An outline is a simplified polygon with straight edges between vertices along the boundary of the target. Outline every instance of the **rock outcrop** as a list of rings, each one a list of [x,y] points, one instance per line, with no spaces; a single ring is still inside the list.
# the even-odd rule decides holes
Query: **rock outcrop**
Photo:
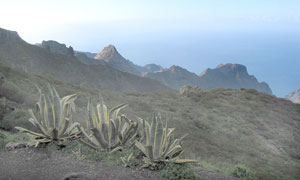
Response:
[[[23,41],[16,31],[11,31],[0,28],[0,42],[3,41]]]
[[[42,41],[42,43],[37,46],[39,46],[46,49],[51,52],[54,53],[62,54],[63,55],[74,56],[74,51],[72,47],[70,46],[68,47],[64,44],[62,44],[52,40],[48,40],[50,41]]]

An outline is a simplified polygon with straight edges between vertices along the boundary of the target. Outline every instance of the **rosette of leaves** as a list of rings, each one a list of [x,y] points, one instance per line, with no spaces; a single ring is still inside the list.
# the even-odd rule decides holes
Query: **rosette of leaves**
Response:
[[[79,141],[96,150],[101,151],[113,152],[121,149],[124,145],[129,144],[133,145],[137,137],[138,129],[138,123],[128,119],[123,115],[119,115],[120,110],[126,107],[128,104],[121,104],[114,107],[108,110],[101,97],[98,103],[95,108],[89,98],[87,109],[88,113],[88,117],[86,121],[87,127],[86,129],[81,126],[79,129],[82,132],[83,136]]]
[[[46,145],[51,142],[55,143],[57,145],[61,146],[65,141],[79,137],[79,132],[77,128],[80,124],[76,122],[72,122],[72,113],[75,112],[75,106],[74,102],[76,99],[76,94],[68,95],[62,98],[61,99],[56,89],[52,86],[48,84],[48,91],[49,92],[45,93],[37,86],[40,96],[38,101],[36,104],[36,113],[31,108],[29,111],[31,117],[29,121],[32,125],[36,127],[37,132],[33,131],[20,127],[14,127],[22,132],[26,133],[32,137],[35,143],[35,146],[37,146],[41,143]]]
[[[145,155],[144,159],[145,165],[144,167],[153,166],[166,162],[183,163],[196,162],[195,160],[185,159],[180,159],[180,157],[184,151],[183,152],[182,142],[183,138],[188,134],[186,134],[182,137],[178,139],[175,139],[173,134],[176,128],[168,128],[168,124],[167,122],[163,125],[160,115],[154,115],[153,119],[151,124],[144,120],[140,119],[143,125],[143,136],[140,141],[135,141],[135,146]]]

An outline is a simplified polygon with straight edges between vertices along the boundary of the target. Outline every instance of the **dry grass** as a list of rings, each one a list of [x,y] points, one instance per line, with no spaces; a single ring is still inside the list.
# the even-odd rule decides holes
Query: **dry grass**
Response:
[[[185,154],[187,157],[194,158],[201,160],[198,166],[203,166],[210,169],[224,173],[229,172],[228,169],[233,168],[237,164],[243,164],[256,172],[259,179],[295,179],[300,176],[300,164],[299,160],[300,154],[300,105],[294,104],[286,100],[252,90],[240,90],[218,89],[209,91],[201,90],[196,92],[183,95],[170,92],[151,92],[143,93],[129,92],[101,91],[101,93],[106,103],[111,106],[126,102],[130,106],[123,111],[129,118],[134,119],[138,116],[146,119],[151,117],[154,112],[161,112],[163,116],[168,117],[169,125],[176,128],[175,135],[180,136],[188,132],[189,136],[184,140]],[[20,89],[22,89],[22,96],[28,103],[37,100],[37,94],[33,83],[44,85],[48,82],[53,83],[60,93],[64,95],[75,92],[79,95],[76,101],[77,109],[77,114],[75,118],[78,122],[83,122],[85,115],[85,109],[87,102],[87,97],[91,96],[96,100],[100,91],[95,89],[90,89],[43,78],[0,66],[1,73],[5,76],[5,81],[12,82]],[[24,103],[17,103],[17,108],[23,109],[32,108],[34,104]],[[10,116],[10,113],[6,113],[3,118]]]

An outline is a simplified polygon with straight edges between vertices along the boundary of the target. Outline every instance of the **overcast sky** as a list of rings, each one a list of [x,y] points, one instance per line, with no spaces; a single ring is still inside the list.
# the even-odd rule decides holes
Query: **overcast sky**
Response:
[[[267,81],[276,95],[283,96],[300,86],[300,76],[298,68],[300,64],[300,0],[183,0],[154,0],[148,1],[144,0],[116,0],[99,1],[53,0],[49,1],[35,0],[20,1],[14,0],[1,1],[0,12],[0,27],[17,31],[24,40],[30,43],[37,43],[43,40],[55,40],[70,45],[77,50],[99,52],[105,45],[114,44],[123,56],[140,65],[144,65],[148,63],[156,63],[167,67],[174,64],[179,65],[199,74],[206,68],[213,68],[220,63],[232,62],[246,65],[250,74],[254,74],[260,81]]]

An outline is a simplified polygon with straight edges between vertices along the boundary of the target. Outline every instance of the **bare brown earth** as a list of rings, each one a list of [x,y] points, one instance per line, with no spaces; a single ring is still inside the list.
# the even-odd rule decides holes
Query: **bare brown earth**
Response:
[[[157,172],[146,170],[148,169],[132,169],[112,164],[108,162],[90,162],[78,160],[67,154],[57,151],[39,150],[30,148],[28,149],[19,149],[12,151],[0,151],[0,180],[76,180],[141,180],[159,180],[161,178]],[[201,180],[233,180],[237,178],[223,176],[203,169],[196,169],[197,173]]]
[[[67,176],[73,174],[77,176],[82,175],[76,179],[103,180],[147,180],[160,179],[156,173],[146,170],[135,170],[123,167],[110,164],[107,162],[97,162],[95,163],[77,160],[67,154],[56,151],[46,151],[31,149],[23,149],[25,150],[20,150],[1,152],[0,155],[0,179],[3,180],[58,180],[63,179]]]

